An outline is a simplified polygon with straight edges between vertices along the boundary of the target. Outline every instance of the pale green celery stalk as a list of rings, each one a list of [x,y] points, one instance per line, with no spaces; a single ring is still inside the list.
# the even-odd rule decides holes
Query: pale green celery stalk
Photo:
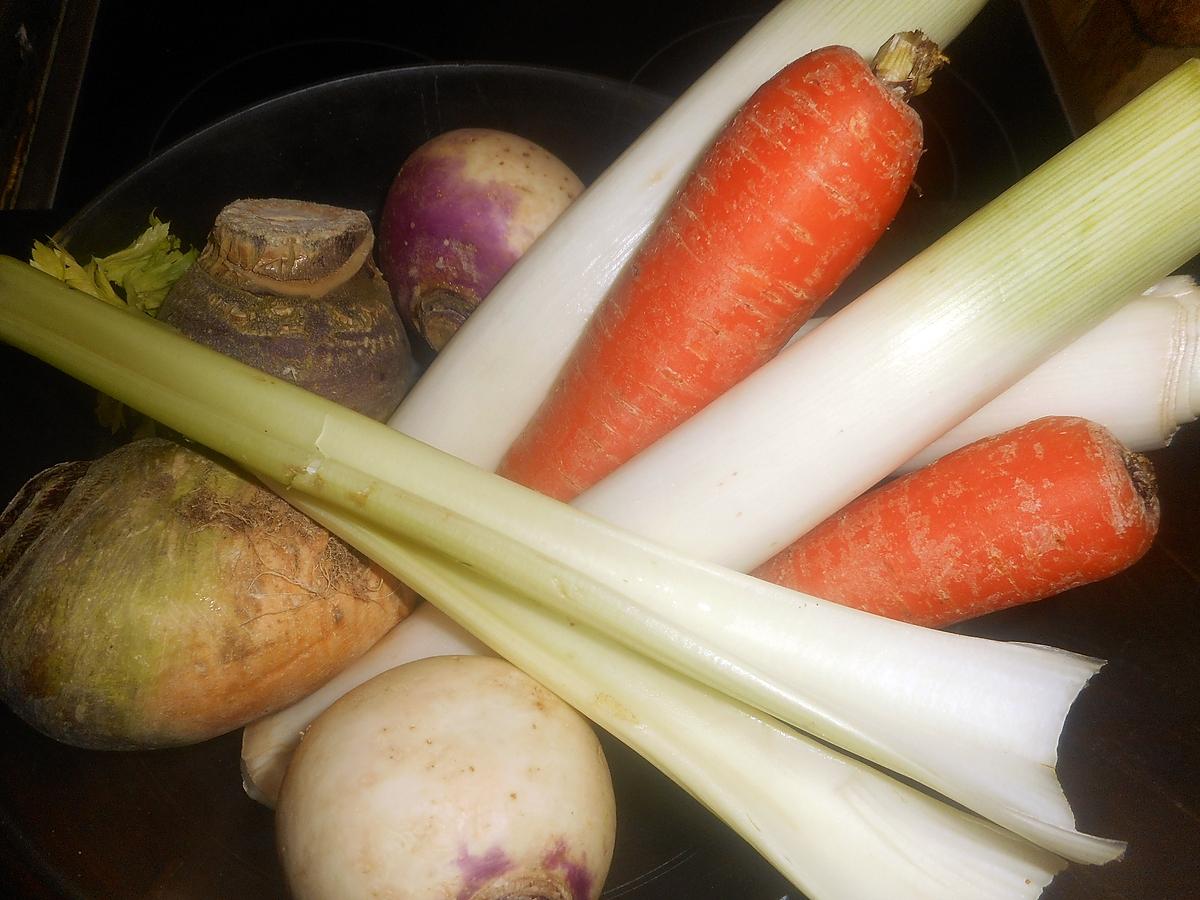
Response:
[[[314,496],[487,574],[493,581],[587,623],[654,659],[846,750],[903,773],[1059,855],[1079,861],[1104,862],[1121,854],[1121,844],[1079,835],[1054,773],[1058,740],[1069,708],[1098,663],[1050,648],[993,642],[911,626],[824,602],[729,570],[698,563],[406,437],[387,427],[190,342],[154,320],[130,315],[79,294],[17,261],[0,259],[0,337],[301,495]]]
[[[646,759],[720,817],[811,899],[882,897],[918,900],[1037,897],[1066,862],[984,821],[907,786],[876,769],[835,752],[770,717],[626,649],[551,610],[497,587],[479,573],[308,498],[299,498],[296,506],[400,577],[487,643]]]
[[[1200,60],[1192,59],[1168,75],[697,414],[573,501],[576,507],[702,559],[748,572],[825,519],[1107,315],[1134,292],[1146,289],[1200,252]]]
[[[847,45],[869,59],[892,34],[918,28],[945,47],[984,6],[981,0],[788,0],[775,8],[704,74],[559,217],[491,292],[402,403],[390,422],[395,428],[485,468],[493,469],[540,405],[590,317],[641,240],[720,129],[755,89],[794,59],[829,44]]]

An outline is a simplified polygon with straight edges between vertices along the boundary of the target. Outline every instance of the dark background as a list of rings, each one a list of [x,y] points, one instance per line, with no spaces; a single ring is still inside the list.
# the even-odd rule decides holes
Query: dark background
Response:
[[[604,4],[475,3],[451,2],[390,4],[277,2],[175,6],[138,0],[9,0],[3,20],[10,24],[23,6],[45,19],[49,8],[63,6],[66,17],[52,61],[57,70],[83,69],[56,189],[47,177],[28,189],[27,203],[54,208],[50,216],[5,216],[12,221],[58,224],[106,186],[160,150],[219,117],[280,93],[346,74],[428,62],[465,61],[514,62],[573,69],[627,81],[674,97],[774,4],[757,0],[644,0],[613,0]],[[1013,145],[1027,168],[1065,141],[1060,106],[1049,85],[1017,0],[994,0],[974,29],[978,39],[1008,48],[1006,67],[973,75],[1011,84],[1009,90],[984,82],[977,85],[1002,124],[1023,137]],[[55,95],[47,94],[41,115],[59,118],[72,97],[67,84]]]
[[[25,256],[32,240],[54,234],[92,198],[157,152],[228,113],[296,88],[354,73],[434,62],[512,62],[587,71],[675,96],[774,4],[747,0],[611,0],[606,4],[505,2],[172,4],[113,0],[0,0],[0,25],[8,26],[25,14],[44,23],[27,34],[48,34],[49,8],[65,11],[57,42],[12,53],[11,33],[0,35],[0,100],[13,95],[17,67],[45,63],[52,75],[37,118],[43,124],[23,209],[0,210],[0,252]],[[1169,504],[1162,534],[1150,556],[1131,573],[1051,601],[1024,615],[991,617],[985,627],[994,635],[1025,640],[1031,624],[1039,639],[1114,660],[1072,716],[1075,739],[1060,768],[1083,828],[1137,839],[1130,862],[1096,871],[1075,866],[1046,896],[1174,900],[1199,894],[1200,803],[1194,778],[1200,745],[1199,670],[1192,647],[1200,588],[1199,496],[1194,473],[1198,437],[1190,431],[1156,458]],[[199,847],[222,836],[154,834],[155,810],[209,799],[175,793],[193,771],[189,758],[165,753],[138,769],[150,782],[127,784],[126,758],[87,757],[47,745],[43,759],[31,761],[21,723],[0,717],[0,764],[8,770],[0,797],[0,884],[25,897],[72,896],[105,868],[95,849],[107,842],[145,842],[147,857],[170,855],[177,844]],[[1068,85],[1052,81],[1021,2],[994,0],[951,50],[954,65],[943,90],[954,103],[930,108],[929,152],[941,182],[931,186],[931,240],[1064,145],[1072,135],[1063,106],[1074,102]],[[621,826],[626,853],[645,850],[645,875],[631,880],[621,897],[669,898],[654,886],[674,870],[691,871],[697,884],[738,883],[739,865],[754,866],[754,855],[735,840],[634,761],[623,788],[636,799],[623,810]],[[114,776],[86,798],[135,815],[89,832],[71,827],[62,807],[47,808],[34,836],[12,809],[29,810],[38,779],[53,778],[57,766],[75,779],[89,766]],[[274,890],[268,815],[235,797],[205,806],[232,834],[245,827],[257,836],[248,844],[230,840],[229,872],[265,868],[262,896]],[[226,741],[215,758],[236,764],[236,742]],[[772,888],[771,875],[755,874],[753,884]],[[20,403],[48,402],[23,389]],[[675,806],[665,819],[655,812],[659,803]],[[108,871],[108,885],[122,884],[121,873]],[[1039,31],[1044,49],[1054,50],[1053,38]],[[209,876],[217,886],[225,870],[216,866]],[[32,472],[6,472],[7,483]],[[1075,108],[1069,121],[1087,122]]]

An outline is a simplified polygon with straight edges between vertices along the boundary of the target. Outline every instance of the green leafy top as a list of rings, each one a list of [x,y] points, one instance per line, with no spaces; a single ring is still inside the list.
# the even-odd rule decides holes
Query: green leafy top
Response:
[[[93,258],[83,265],[66,249],[52,240],[45,243],[34,241],[29,264],[74,288],[115,306],[154,317],[171,287],[191,266],[199,254],[195,249],[183,250],[180,239],[171,233],[169,223],[162,222],[151,212],[148,228],[126,247],[106,256]],[[138,416],[130,421],[129,412],[122,404],[100,393],[97,400],[96,415],[100,423],[115,434],[131,427],[135,436],[144,436],[154,432],[153,423]]]
[[[75,288],[116,306],[138,311],[154,316],[170,288],[198,257],[195,249],[183,250],[180,239],[171,233],[169,224],[151,214],[149,227],[130,245],[107,256],[92,258],[87,264],[81,264],[64,248],[52,240],[47,243],[35,242],[31,253],[30,264]]]

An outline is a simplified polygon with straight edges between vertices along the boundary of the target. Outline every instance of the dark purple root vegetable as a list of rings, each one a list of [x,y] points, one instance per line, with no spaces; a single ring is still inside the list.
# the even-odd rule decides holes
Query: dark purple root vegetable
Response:
[[[154,438],[133,442],[93,462],[66,463],[34,476],[0,517],[0,696],[19,716],[47,735],[76,746],[105,749],[153,748],[199,742],[244,725],[306,695],[363,652],[413,609],[416,599],[410,591],[272,493],[213,458],[170,441]]]
[[[378,258],[406,325],[436,351],[441,349],[504,274],[583,189],[576,175],[549,151],[517,135],[486,129],[461,129],[441,134],[421,146],[404,162],[389,191],[382,214]]]
[[[414,369],[410,345],[385,281],[372,262],[373,231],[365,213],[299,200],[237,200],[220,212],[197,263],[176,283],[162,304],[158,317],[198,342],[379,420],[387,419],[412,384]]]

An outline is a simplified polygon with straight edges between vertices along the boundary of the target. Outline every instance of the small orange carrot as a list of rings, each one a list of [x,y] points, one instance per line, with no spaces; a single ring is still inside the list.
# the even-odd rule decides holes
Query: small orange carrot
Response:
[[[1160,514],[1153,468],[1145,457],[1127,450],[1104,427],[1077,417],[1046,417],[994,437],[982,439],[859,498],[755,570],[757,577],[845,605],[913,623],[939,627],[1045,597],[1111,576],[1133,564],[1148,550],[1158,529]]]
[[[758,90],[723,131],[599,307],[543,405],[507,453],[498,470],[507,477],[562,500],[573,498],[770,359],[854,268],[891,222],[911,185],[923,142],[920,118],[904,101],[905,88],[879,78],[865,60],[847,47],[827,47],[795,61]],[[942,58],[922,35],[903,36],[925,52],[917,69],[926,72]],[[895,81],[916,76],[909,69]]]

